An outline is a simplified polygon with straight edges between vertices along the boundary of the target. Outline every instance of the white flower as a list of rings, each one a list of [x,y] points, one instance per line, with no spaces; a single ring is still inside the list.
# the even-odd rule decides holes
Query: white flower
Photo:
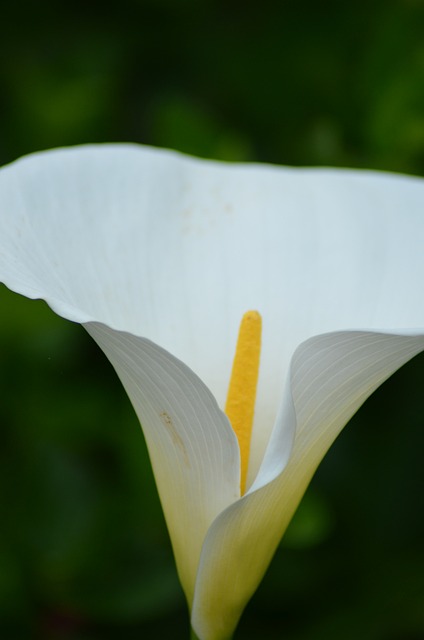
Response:
[[[146,438],[183,588],[190,608],[193,627],[201,640],[224,640],[232,634],[245,605],[256,588],[320,460],[350,417],[373,391],[400,366],[424,349],[424,320],[424,183],[421,179],[365,172],[228,165],[191,159],[174,153],[127,145],[105,145],[53,151],[28,157],[0,170],[0,279],[12,289],[31,298],[44,298],[57,313],[84,326],[104,350],[121,378],[139,418]],[[240,319],[247,310],[259,310],[264,324],[250,452],[241,449],[224,409]],[[241,495],[242,470],[247,469],[246,491]],[[254,389],[246,394],[254,400]]]

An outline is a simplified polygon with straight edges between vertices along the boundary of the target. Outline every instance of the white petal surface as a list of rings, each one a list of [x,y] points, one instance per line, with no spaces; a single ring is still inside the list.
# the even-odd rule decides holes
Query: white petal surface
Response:
[[[198,562],[202,545],[209,526],[216,516],[240,497],[240,459],[237,439],[211,393],[187,366],[150,341],[117,331],[97,323],[89,323],[85,327],[104,351],[114,366],[133,404],[144,431],[164,512],[170,533],[179,574],[188,602],[192,602]]]
[[[349,417],[382,381],[423,347],[422,338],[393,334],[423,325],[424,229],[424,181],[417,179],[376,173],[231,165],[195,160],[169,152],[128,145],[104,145],[54,151],[29,157],[0,170],[0,279],[13,289],[29,297],[44,297],[57,313],[85,325],[113,362],[132,400],[144,428],[185,591],[191,603],[199,553],[202,559],[196,585],[192,620],[202,640],[225,639],[260,578],[316,466]],[[219,407],[223,408],[240,319],[247,309],[258,309],[263,317],[263,348],[248,483],[251,492],[236,503],[239,463],[235,438]],[[202,550],[201,540],[213,520]]]
[[[413,327],[420,324],[423,300],[419,289],[424,267],[423,182],[417,179],[365,172],[295,169],[246,165],[228,165],[192,159],[170,152],[128,145],[99,145],[36,154],[0,170],[0,277],[11,288],[30,297],[44,297],[57,312],[78,322],[97,321],[116,329],[152,339],[191,367],[212,391],[221,407],[224,403],[239,322],[246,309],[259,309],[264,326],[261,372],[258,393],[249,481],[254,479],[278,411],[292,353],[301,342],[316,334],[358,327],[373,329]]]
[[[296,434],[291,456],[282,474],[267,484],[263,484],[264,478],[269,479],[266,468],[262,469],[254,486],[243,498],[232,505],[217,518],[209,530],[203,548],[199,568],[192,614],[192,625],[201,640],[226,640],[231,636],[245,605],[257,587],[288,524],[318,464],[345,424],[372,392],[397,369],[424,348],[424,336],[399,336],[359,332],[346,332],[318,336],[301,345],[293,358],[291,371],[292,409],[291,418],[297,422],[292,427]],[[285,416],[290,419],[290,411]]]

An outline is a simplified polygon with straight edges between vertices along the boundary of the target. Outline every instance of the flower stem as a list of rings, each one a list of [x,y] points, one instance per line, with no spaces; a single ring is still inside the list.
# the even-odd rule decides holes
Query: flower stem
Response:
[[[198,636],[197,636],[192,628],[191,627],[190,640],[199,640]],[[231,637],[227,639],[230,640],[232,640],[232,637]]]

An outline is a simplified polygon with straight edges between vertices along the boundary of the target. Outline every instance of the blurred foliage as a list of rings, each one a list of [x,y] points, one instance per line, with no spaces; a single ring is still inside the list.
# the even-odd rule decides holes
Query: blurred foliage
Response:
[[[132,141],[179,149],[193,154],[232,161],[267,161],[281,164],[351,166],[424,174],[424,3],[420,0],[308,1],[122,0],[117,6],[96,2],[27,2],[2,4],[2,37],[0,41],[0,164],[38,149],[89,142]],[[187,616],[143,439],[129,403],[109,364],[81,328],[58,318],[42,303],[25,300],[0,288],[0,423],[2,435],[0,453],[0,637],[7,639],[88,640],[151,637],[187,638]],[[323,462],[264,580],[245,613],[235,637],[298,640],[418,640],[424,637],[423,405],[424,357],[418,357],[389,380],[355,417]]]

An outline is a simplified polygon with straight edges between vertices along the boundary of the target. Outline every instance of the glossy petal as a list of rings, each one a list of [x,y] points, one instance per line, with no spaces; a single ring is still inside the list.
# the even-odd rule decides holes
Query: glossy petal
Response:
[[[240,497],[240,457],[236,437],[211,393],[190,369],[166,351],[148,340],[114,330],[97,323],[89,323],[86,328],[107,355],[117,372],[132,402],[143,428],[174,550],[179,576],[187,597],[188,602],[192,602],[197,568],[202,545],[210,524],[220,512]]]
[[[191,367],[213,393],[222,408],[224,404],[238,326],[243,313],[251,307],[260,310],[264,320],[262,363],[257,402],[250,481],[254,479],[275,420],[292,355],[299,343],[316,334],[354,327],[371,329],[408,327],[419,322],[422,309],[418,280],[410,275],[424,271],[422,210],[423,184],[417,179],[364,172],[293,169],[247,165],[228,165],[196,160],[174,153],[127,145],[102,145],[53,151],[26,158],[0,171],[0,275],[10,287],[30,297],[44,297],[58,313],[78,322],[97,321],[119,330],[150,338]]]
[[[227,637],[260,578],[316,466],[349,417],[383,380],[423,347],[422,337],[394,335],[423,324],[424,303],[421,291],[424,272],[424,185],[420,179],[360,172],[229,165],[196,160],[168,152],[127,145],[106,145],[54,151],[29,157],[0,171],[0,278],[11,288],[29,297],[43,297],[60,315],[84,324],[105,351],[121,377],[143,425],[175,551],[180,576],[193,612],[194,625],[202,640],[216,640]],[[264,319],[263,348],[247,495],[238,501],[238,447],[228,421],[222,413],[239,321],[247,309],[259,309]]]
[[[289,422],[295,437],[289,460],[280,476],[275,475],[276,461],[264,464],[250,492],[223,512],[210,527],[204,544],[198,573],[192,617],[192,625],[202,640],[225,640],[230,637],[248,600],[257,587],[293,514],[319,463],[343,427],[371,393],[397,369],[424,348],[424,336],[405,336],[358,332],[344,332],[318,336],[301,345],[293,356],[291,374],[292,408],[286,410],[284,418]]]

